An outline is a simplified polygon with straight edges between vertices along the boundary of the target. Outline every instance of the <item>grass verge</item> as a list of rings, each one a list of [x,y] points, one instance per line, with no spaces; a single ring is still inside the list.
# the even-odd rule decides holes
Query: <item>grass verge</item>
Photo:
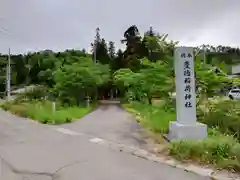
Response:
[[[236,171],[240,173],[240,145],[238,140],[232,135],[228,135],[220,133],[220,129],[209,126],[208,133],[209,133],[207,138],[203,140],[195,141],[188,140],[184,141],[173,141],[166,145],[167,154],[173,157],[178,160],[185,162],[196,162],[200,164],[205,164],[212,165],[217,168],[222,168]],[[176,119],[175,111],[166,109],[164,104],[155,105],[143,104],[136,102],[129,104],[123,104],[123,107],[129,112],[134,115],[141,125],[149,130],[155,134],[164,134],[168,133],[169,122]]]
[[[153,105],[143,104],[136,102],[134,102],[130,104],[123,104],[123,106],[129,113],[134,114],[136,118],[142,126],[155,133],[159,133],[163,134],[168,133],[169,123],[170,121],[174,121],[176,119],[176,115],[174,111],[169,109],[165,109],[164,104]]]
[[[2,108],[22,117],[26,117],[31,119],[36,120],[44,124],[59,124],[68,123],[73,121],[79,119],[90,112],[93,108],[87,108],[82,106],[66,107],[62,106],[59,104],[56,105],[56,109],[55,113],[53,113],[52,108],[52,103],[49,101],[30,101],[32,102],[27,102],[15,103],[17,102],[6,103],[2,105]]]
[[[197,162],[200,164],[211,164],[218,168],[222,168],[236,171],[240,172],[240,145],[237,141],[233,136],[225,135],[221,134],[218,130],[213,129],[209,129],[209,134],[207,139],[196,141],[179,141],[171,142],[168,147],[169,154],[178,160],[186,162],[191,161]]]

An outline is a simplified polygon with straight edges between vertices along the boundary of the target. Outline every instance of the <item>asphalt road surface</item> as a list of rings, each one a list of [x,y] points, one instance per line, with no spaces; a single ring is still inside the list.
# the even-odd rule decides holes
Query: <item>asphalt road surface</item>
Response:
[[[150,161],[134,156],[129,153],[124,153],[97,142],[107,141],[143,148],[147,146],[139,134],[139,125],[122,109],[115,105],[109,105],[107,106],[102,106],[80,120],[73,123],[59,126],[52,126],[42,125],[32,121],[14,116],[4,111],[0,110],[0,180],[136,180],[208,180],[208,178],[199,176],[195,174],[163,164]]]

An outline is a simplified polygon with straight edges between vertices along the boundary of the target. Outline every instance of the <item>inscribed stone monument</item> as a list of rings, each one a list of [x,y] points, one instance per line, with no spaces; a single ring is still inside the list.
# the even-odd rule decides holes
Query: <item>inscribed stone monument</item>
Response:
[[[174,54],[175,68],[176,90],[176,101],[177,117],[177,121],[173,122],[170,122],[169,129],[169,136],[168,136],[170,140],[179,139],[179,140],[184,139],[204,139],[207,135],[207,126],[204,124],[198,123],[196,117],[196,95],[195,88],[196,90],[195,84],[194,61],[194,53],[192,47],[176,47]]]

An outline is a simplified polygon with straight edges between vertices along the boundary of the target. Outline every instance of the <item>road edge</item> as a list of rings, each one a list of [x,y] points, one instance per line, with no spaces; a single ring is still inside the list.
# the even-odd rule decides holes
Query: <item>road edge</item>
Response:
[[[99,141],[91,142],[98,144],[107,145],[111,149],[132,155],[140,158],[158,163],[165,164],[174,168],[182,169],[183,170],[187,172],[190,172],[203,177],[209,178],[213,180],[240,180],[240,177],[236,175],[238,174],[231,173],[227,171],[217,171],[216,169],[210,168],[206,168],[191,164],[185,164],[178,161],[170,157],[159,156],[144,149],[141,149],[136,147],[132,147],[114,142],[105,139],[101,139],[101,141]]]

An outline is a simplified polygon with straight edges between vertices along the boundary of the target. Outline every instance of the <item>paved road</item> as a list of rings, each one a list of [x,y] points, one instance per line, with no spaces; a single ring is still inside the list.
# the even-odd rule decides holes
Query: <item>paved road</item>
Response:
[[[208,179],[166,165],[142,159],[127,153],[122,152],[101,144],[95,142],[110,140],[112,142],[141,147],[145,146],[138,133],[140,128],[136,122],[130,119],[128,114],[120,108],[111,104],[111,106],[103,106],[82,119],[71,124],[59,126],[53,126],[41,125],[31,121],[11,115],[5,111],[0,111],[0,154],[1,158],[0,165],[0,180],[87,180],[158,180],[206,180]]]
[[[71,130],[82,133],[109,140],[119,143],[136,146],[144,148],[146,144],[145,143],[139,133],[141,131],[140,126],[135,120],[131,118],[130,114],[126,113],[122,108],[117,105],[105,105],[102,106],[92,113],[89,114],[80,121],[77,121],[73,123],[69,124],[62,125],[63,128],[71,129]]]

